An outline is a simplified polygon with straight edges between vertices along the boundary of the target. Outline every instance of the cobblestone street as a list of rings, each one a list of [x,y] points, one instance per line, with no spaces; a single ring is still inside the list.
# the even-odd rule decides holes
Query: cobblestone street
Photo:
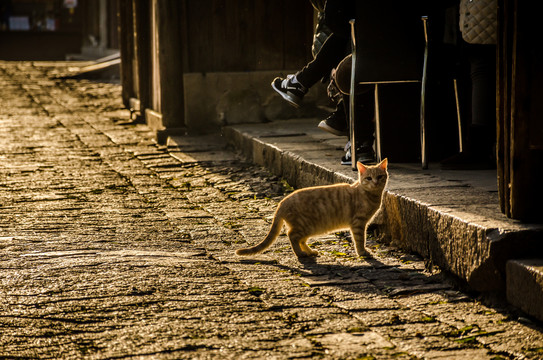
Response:
[[[473,359],[543,359],[543,327],[500,301],[461,291],[450,278],[414,255],[391,248],[371,237],[368,246],[373,258],[357,260],[347,234],[339,233],[318,238],[312,246],[321,253],[315,262],[302,264],[296,259],[284,234],[269,251],[254,258],[239,258],[233,253],[237,248],[256,243],[265,236],[277,203],[292,189],[287,183],[231,152],[198,140],[184,150],[156,145],[149,127],[131,122],[129,112],[122,107],[121,88],[118,84],[58,78],[68,72],[69,63],[0,62],[0,359],[114,359],[118,358],[167,359]]]

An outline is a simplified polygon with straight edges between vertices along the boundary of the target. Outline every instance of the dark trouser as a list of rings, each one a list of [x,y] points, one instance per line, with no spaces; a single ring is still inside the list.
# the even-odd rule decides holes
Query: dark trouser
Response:
[[[334,33],[332,33],[325,41],[320,50],[312,61],[296,74],[297,80],[308,89],[314,85],[324,77],[328,76],[333,68],[335,68],[338,64],[347,54],[350,39],[341,37]]]
[[[296,74],[297,80],[307,88],[311,88],[315,84],[321,79],[329,75],[331,70],[336,67],[341,60],[345,57],[350,50],[350,27],[349,20],[355,17],[355,0],[327,0],[324,9],[324,23],[329,27],[332,32],[312,61]]]

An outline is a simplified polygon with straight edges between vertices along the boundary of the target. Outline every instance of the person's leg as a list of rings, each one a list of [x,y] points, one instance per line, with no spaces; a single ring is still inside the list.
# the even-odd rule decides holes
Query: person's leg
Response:
[[[302,84],[305,88],[309,89],[324,77],[328,75],[333,68],[345,57],[349,44],[348,39],[332,33],[326,40],[319,51],[311,62],[310,62],[296,74],[296,80]]]
[[[300,106],[303,98],[310,88],[323,78],[329,76],[330,72],[344,57],[350,50],[350,29],[349,20],[355,16],[355,0],[327,0],[324,9],[324,24],[329,27],[332,32],[326,40],[311,62],[294,75],[290,75],[285,79],[278,77],[273,80],[271,84],[274,90],[278,93],[286,100],[296,107]]]
[[[373,148],[374,140],[374,120],[375,110],[374,91],[365,91],[356,95],[355,104],[355,117],[356,127],[355,142],[357,157],[357,161],[361,161],[363,163],[370,163],[375,161],[375,153]],[[342,157],[341,162],[344,165],[351,165],[350,150],[350,146],[345,147],[346,154]],[[347,94],[344,99],[347,115],[349,112],[349,97]]]
[[[310,88],[324,77],[329,75],[332,69],[343,59],[346,54],[348,42],[347,39],[331,34],[326,40],[314,59],[301,70],[294,75],[289,75],[286,79],[279,77],[275,78],[271,84],[274,90],[278,93],[286,100],[296,107],[300,106],[303,98]]]
[[[344,100],[340,100],[337,104],[334,112],[333,112],[327,117],[318,124],[318,128],[337,136],[348,136],[348,122],[343,101]]]

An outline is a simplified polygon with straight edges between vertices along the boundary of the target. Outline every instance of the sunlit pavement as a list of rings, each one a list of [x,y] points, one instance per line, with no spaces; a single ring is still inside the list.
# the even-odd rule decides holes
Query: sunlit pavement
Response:
[[[128,111],[123,109],[119,84],[56,79],[73,63],[0,63],[0,299],[0,358],[244,358],[409,359],[413,358],[478,359],[543,358],[543,335],[538,324],[500,302],[484,303],[458,290],[449,278],[436,269],[427,269],[421,259],[385,246],[372,238],[368,244],[373,258],[356,259],[345,233],[319,238],[313,247],[322,253],[315,262],[302,264],[296,259],[283,235],[269,252],[250,260],[234,256],[234,249],[259,241],[265,234],[277,202],[290,190],[288,184],[223,149],[222,145],[201,144],[185,152],[156,145],[147,126],[130,122]]]

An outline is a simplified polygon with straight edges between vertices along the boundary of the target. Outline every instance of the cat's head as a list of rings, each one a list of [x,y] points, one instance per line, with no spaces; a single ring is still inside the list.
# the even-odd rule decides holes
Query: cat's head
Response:
[[[359,175],[359,179],[361,186],[365,189],[369,191],[382,191],[386,185],[388,179],[388,175],[387,168],[388,162],[386,158],[376,165],[365,165],[360,162],[357,162],[357,166]]]

